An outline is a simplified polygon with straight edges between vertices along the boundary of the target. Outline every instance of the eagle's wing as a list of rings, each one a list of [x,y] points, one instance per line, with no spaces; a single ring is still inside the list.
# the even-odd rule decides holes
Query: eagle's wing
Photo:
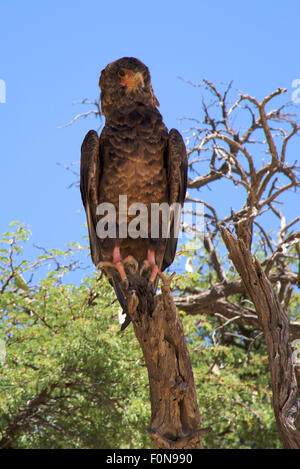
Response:
[[[82,200],[86,213],[89,235],[91,255],[93,263],[96,265],[102,260],[100,249],[100,244],[96,232],[97,219],[96,218],[96,210],[98,205],[100,184],[102,167],[102,162],[99,139],[97,132],[91,129],[86,135],[82,144],[81,149],[80,183],[80,188]]]
[[[169,133],[168,143],[165,155],[165,165],[167,174],[168,192],[168,201],[170,206],[175,203],[179,204],[182,208],[185,199],[187,186],[187,172],[188,166],[186,148],[181,135],[176,129],[171,129]],[[166,269],[173,261],[175,256],[177,244],[177,235],[174,236],[174,223],[179,222],[174,215],[174,211],[171,219],[170,232],[170,236],[167,240],[167,242],[162,265],[162,271]]]
[[[89,233],[90,249],[93,263],[97,266],[102,259],[101,250],[101,243],[96,231],[97,222],[96,213],[99,200],[100,183],[102,174],[103,164],[103,159],[101,147],[103,146],[103,142],[98,136],[97,132],[91,130],[86,135],[81,147],[80,185],[82,201],[85,208]],[[114,289],[120,304],[126,317],[125,321],[122,325],[121,330],[124,330],[130,322],[130,318],[125,298],[120,288],[117,276],[114,274],[109,280]]]

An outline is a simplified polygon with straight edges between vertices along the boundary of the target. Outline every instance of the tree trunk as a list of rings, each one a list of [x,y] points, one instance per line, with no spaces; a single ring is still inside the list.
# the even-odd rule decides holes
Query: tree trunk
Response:
[[[200,418],[191,364],[185,340],[182,322],[174,304],[169,284],[162,285],[162,294],[153,297],[146,282],[140,279],[135,288],[127,292],[127,302],[135,333],[143,352],[149,376],[151,408],[151,420],[149,432],[152,438],[153,449],[184,449],[201,448],[201,435],[209,430],[200,429]]]
[[[221,234],[229,252],[229,256],[241,277],[256,309],[258,319],[264,334],[268,351],[273,399],[274,413],[283,444],[286,449],[300,449],[300,416],[297,392],[297,384],[289,339],[289,320],[279,301],[278,297],[257,259],[253,259],[249,250],[242,239],[238,239],[227,229],[220,227]]]

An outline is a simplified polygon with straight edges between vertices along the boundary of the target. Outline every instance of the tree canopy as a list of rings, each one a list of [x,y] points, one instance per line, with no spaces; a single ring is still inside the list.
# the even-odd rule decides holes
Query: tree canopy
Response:
[[[1,416],[1,448],[150,448],[150,439],[146,431],[150,415],[149,394],[146,369],[138,343],[131,329],[119,333],[118,306],[108,282],[98,274],[84,277],[80,286],[68,284],[66,280],[80,246],[68,247],[65,251],[53,250],[43,253],[32,262],[22,259],[22,245],[30,239],[30,232],[23,225],[15,225],[1,237],[1,337],[6,347],[6,358],[1,364],[1,384],[0,388]],[[182,313],[186,336],[195,378],[202,421],[214,431],[204,438],[204,448],[260,448],[280,446],[272,408],[267,355],[262,335],[245,326],[245,336],[241,336],[239,329],[233,321],[226,326],[226,333],[233,338],[232,344],[223,344],[224,327],[220,327],[219,318],[202,315],[196,317]],[[200,273],[190,273],[182,281],[178,275],[177,284],[193,290],[195,285],[209,285]],[[46,276],[35,282],[40,270],[46,262],[51,267]]]

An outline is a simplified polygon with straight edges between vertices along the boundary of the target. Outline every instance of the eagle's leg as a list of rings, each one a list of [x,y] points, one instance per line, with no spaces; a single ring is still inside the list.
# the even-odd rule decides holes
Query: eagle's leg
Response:
[[[140,273],[142,274],[144,270],[146,270],[151,267],[151,272],[149,280],[149,282],[154,283],[157,276],[157,275],[161,278],[164,283],[166,282],[166,278],[163,273],[159,270],[159,268],[156,263],[155,256],[155,251],[150,249],[148,249],[147,259],[145,260],[144,260]]]
[[[117,270],[120,276],[123,287],[127,289],[129,285],[126,272],[124,266],[127,264],[133,265],[136,271],[137,269],[137,262],[132,256],[128,256],[124,259],[123,260],[120,252],[120,248],[118,245],[114,247],[113,252],[113,258],[112,262],[106,261],[101,261],[97,266],[98,269],[107,268],[105,267],[113,268]]]

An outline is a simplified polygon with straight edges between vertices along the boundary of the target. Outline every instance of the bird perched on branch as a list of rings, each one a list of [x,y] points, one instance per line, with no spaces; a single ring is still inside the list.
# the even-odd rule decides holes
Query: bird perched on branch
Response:
[[[140,275],[146,276],[156,289],[159,276],[163,278],[162,272],[173,262],[177,247],[176,216],[172,207],[169,213],[167,235],[164,231],[165,225],[162,213],[153,221],[153,214],[157,212],[157,207],[171,207],[175,204],[182,206],[185,198],[187,179],[187,158],[185,145],[179,132],[175,129],[168,131],[157,108],[159,103],[152,89],[150,74],[148,68],[136,58],[125,57],[108,64],[101,73],[99,84],[101,91],[101,110],[105,117],[105,125],[99,138],[97,133],[92,130],[88,132],[82,144],[81,153],[80,187],[83,204],[86,212],[92,260],[95,265],[106,272],[115,290],[118,299],[127,317],[122,329],[130,322],[124,292],[129,285],[128,279],[130,267]]]

